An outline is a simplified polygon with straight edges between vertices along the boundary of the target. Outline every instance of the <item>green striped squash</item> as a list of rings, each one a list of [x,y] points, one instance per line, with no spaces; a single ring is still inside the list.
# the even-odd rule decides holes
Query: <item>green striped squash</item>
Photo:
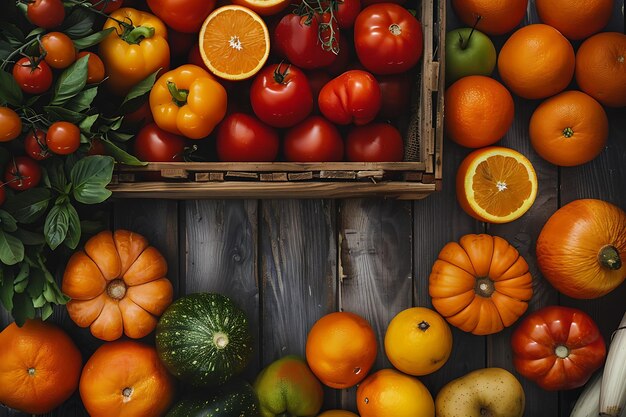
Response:
[[[185,397],[172,408],[165,417],[261,417],[260,413],[259,402],[255,392],[249,383],[239,379],[229,381],[226,385],[211,389],[205,389],[201,392],[193,393]]]

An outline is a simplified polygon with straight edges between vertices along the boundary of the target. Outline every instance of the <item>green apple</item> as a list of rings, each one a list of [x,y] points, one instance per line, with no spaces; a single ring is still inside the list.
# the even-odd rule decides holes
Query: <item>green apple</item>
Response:
[[[471,75],[479,75],[490,76],[494,69],[496,64],[496,50],[492,42],[488,36],[481,32],[472,28],[460,28],[448,32],[446,36],[445,54],[446,76],[446,83],[449,85],[463,77]]]
[[[453,417],[457,416],[472,417],[488,416],[493,417],[522,417],[525,409],[525,396],[522,386],[513,374],[501,368],[494,367],[476,370],[450,382],[443,387],[435,397],[436,417]]]

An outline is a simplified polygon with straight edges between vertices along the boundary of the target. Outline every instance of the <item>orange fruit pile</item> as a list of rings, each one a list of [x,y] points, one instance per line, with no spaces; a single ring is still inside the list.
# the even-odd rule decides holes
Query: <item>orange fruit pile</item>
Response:
[[[613,8],[613,0],[585,0],[584,3],[570,0],[536,0],[535,4],[539,17],[542,22],[555,28],[568,38],[574,40],[584,39],[604,28],[609,22]]]
[[[479,17],[481,17],[476,26],[482,32],[492,35],[501,35],[511,31],[520,24],[524,17],[526,12],[528,0],[452,0],[452,4],[459,18],[468,26],[473,27]]]

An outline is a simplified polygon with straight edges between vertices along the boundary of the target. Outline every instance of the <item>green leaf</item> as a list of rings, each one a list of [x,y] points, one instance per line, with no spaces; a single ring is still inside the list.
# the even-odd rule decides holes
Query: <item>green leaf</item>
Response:
[[[15,48],[21,47],[26,41],[23,33],[16,25],[4,22],[3,21],[2,28],[2,33],[7,41]]]
[[[114,140],[120,142],[126,142],[135,137],[136,135],[132,134],[113,131],[110,131],[107,136],[110,140]]]
[[[92,29],[95,19],[95,14],[79,7],[75,7],[73,12],[66,17],[59,31],[63,32],[73,39],[82,38],[92,33]]]
[[[36,308],[40,308],[44,306],[47,302],[43,294],[40,293],[36,298],[33,298],[33,306]]]
[[[6,268],[2,268],[0,271],[0,300],[7,311],[11,311],[13,307],[14,284],[13,283],[13,273],[11,269]]]
[[[24,245],[29,246],[41,245],[45,243],[45,239],[43,235],[39,233],[32,232],[24,229],[18,228],[18,230],[12,234],[21,241]]]
[[[14,289],[15,293],[23,293],[26,289],[28,285],[29,281],[28,277],[27,279],[26,279],[14,284]]]
[[[112,27],[107,29],[97,32],[85,37],[79,39],[75,39],[73,42],[76,49],[81,50],[89,48],[99,43],[113,32],[115,28]]]
[[[81,91],[75,96],[68,101],[68,102],[63,106],[69,110],[77,112],[82,112],[89,109],[98,92],[97,88],[90,88]]]
[[[18,326],[23,326],[27,319],[31,319],[35,317],[35,310],[31,298],[27,295],[23,293],[19,294],[15,294],[13,301],[14,301],[14,305],[11,312],[13,317],[15,321]]]
[[[7,41],[1,40],[0,41],[0,60],[4,61],[5,60],[10,56],[14,49]]]
[[[67,121],[73,123],[78,124],[85,118],[84,114],[71,110],[65,108],[61,106],[44,106],[43,110],[47,113],[49,121]]]
[[[15,237],[0,230],[0,261],[7,265],[14,265],[24,259],[24,246],[22,242]]]
[[[23,100],[23,95],[22,91],[15,80],[12,75],[5,71],[0,70],[0,102],[7,103],[14,106],[20,106]]]
[[[130,154],[110,141],[106,139],[102,139],[105,148],[107,153],[108,154],[115,158],[116,161],[123,164],[133,166],[144,166],[148,164],[141,161],[134,156]]]
[[[9,232],[15,232],[17,229],[17,224],[15,218],[9,214],[9,213],[4,210],[0,210],[0,225],[4,231]]]
[[[40,270],[33,269],[29,278],[28,283],[27,291],[30,296],[33,300],[42,295],[45,283],[45,278]]]
[[[95,115],[88,116],[84,119],[83,120],[78,126],[81,130],[82,131],[87,132],[91,132],[91,129],[97,120],[99,116],[99,114],[93,114]]]
[[[40,35],[44,34],[46,31],[46,29],[38,27],[30,31],[26,37],[26,40],[30,40],[35,38]]]
[[[44,235],[46,239],[46,242],[51,249],[55,250],[66,238],[69,226],[69,215],[65,205],[54,205],[47,216],[44,225]]]
[[[150,92],[156,80],[158,74],[161,69],[160,68],[141,81],[133,87],[124,99],[120,107],[120,112],[124,114],[131,112],[139,108],[141,104],[139,99],[144,96]]]
[[[61,160],[56,158],[50,160],[46,167],[46,172],[47,176],[50,186],[55,190],[60,193],[64,193],[66,187],[68,182],[64,169],[64,166]]]
[[[30,272],[30,266],[28,262],[21,262],[20,264],[20,268],[18,273],[15,277],[13,281],[14,285],[22,282],[28,279]]]
[[[46,188],[32,188],[17,194],[8,199],[4,206],[4,207],[19,223],[28,224],[35,221],[44,213],[48,206],[51,196],[50,190]]]
[[[78,161],[70,173],[71,181],[73,185],[73,194],[75,199],[80,202],[86,204],[96,204],[104,201],[113,193],[105,188],[111,181],[114,165],[114,159],[110,157],[94,155],[95,156],[89,156]]]
[[[77,212],[75,208],[69,203],[67,206],[68,213],[69,225],[68,229],[67,236],[64,243],[68,247],[73,250],[77,247],[80,241],[81,233],[81,225],[79,217]]]
[[[85,87],[88,73],[88,56],[83,56],[62,72],[55,86],[53,98],[49,105],[56,106],[62,105],[75,96]]]
[[[44,297],[47,301],[51,303],[56,301],[56,296],[53,285],[55,285],[56,284],[51,284],[47,281],[44,285],[44,289],[43,293]]]
[[[53,313],[53,309],[51,305],[51,304],[48,303],[43,306],[41,314],[41,317],[43,321],[47,320],[52,314]]]

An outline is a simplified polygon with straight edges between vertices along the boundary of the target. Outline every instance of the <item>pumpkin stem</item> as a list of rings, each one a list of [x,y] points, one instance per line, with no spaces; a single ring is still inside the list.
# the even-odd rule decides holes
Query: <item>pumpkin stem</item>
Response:
[[[430,325],[430,324],[425,321],[423,321],[419,323],[418,326],[419,329],[424,332],[429,329]]]
[[[107,287],[107,295],[112,298],[116,300],[120,300],[124,298],[126,291],[126,285],[122,279],[115,279],[110,282]]]
[[[569,349],[566,346],[562,345],[560,345],[555,348],[555,352],[556,356],[562,359],[564,359],[568,357],[570,352],[569,353]]]
[[[495,286],[493,282],[490,278],[486,277],[480,277],[482,278],[477,278],[475,288],[475,293],[483,297],[488,298],[492,295],[495,290]]]
[[[229,340],[228,336],[224,333],[220,332],[216,332],[213,337],[213,341],[215,345],[218,349],[223,349],[228,345],[229,341]]]
[[[622,267],[622,263],[619,252],[615,246],[611,245],[606,245],[601,248],[598,255],[598,259],[601,265],[606,268],[612,270],[618,270]]]

